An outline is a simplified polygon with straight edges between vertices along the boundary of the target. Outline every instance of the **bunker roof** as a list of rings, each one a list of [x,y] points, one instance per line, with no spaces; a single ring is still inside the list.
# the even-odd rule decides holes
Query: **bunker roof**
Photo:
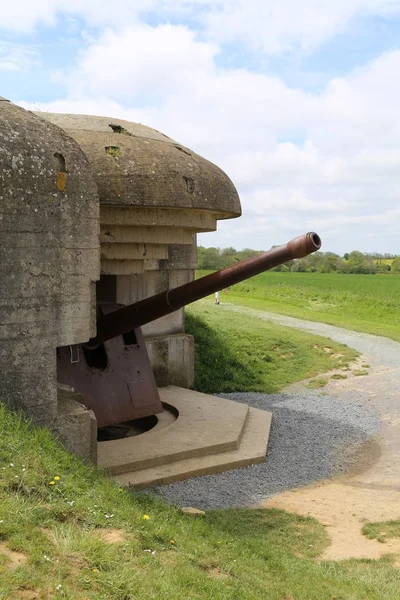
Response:
[[[111,205],[194,209],[214,212],[218,219],[236,217],[241,214],[240,199],[232,182],[226,174],[214,164],[160,132],[144,125],[113,118],[82,115],[47,113],[40,113],[41,116],[62,128],[79,143],[91,164],[98,187],[100,202],[104,205]]]

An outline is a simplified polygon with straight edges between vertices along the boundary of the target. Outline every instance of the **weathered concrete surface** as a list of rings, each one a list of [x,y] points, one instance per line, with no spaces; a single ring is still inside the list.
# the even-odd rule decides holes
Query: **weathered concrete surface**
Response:
[[[264,461],[267,449],[272,413],[255,409],[249,409],[246,405],[172,386],[159,390],[162,401],[178,410],[179,414],[176,420],[165,427],[153,429],[139,436],[130,438],[99,443],[99,465],[112,473],[122,485],[130,485],[137,488],[163,484],[200,475],[219,472]]]
[[[65,386],[58,386],[58,413],[56,422],[54,428],[55,432],[67,449],[81,457],[87,462],[97,464],[97,422],[93,412],[85,407],[83,403],[85,399],[80,394]]]
[[[216,397],[172,386],[159,390],[162,402],[172,406],[179,412],[179,416],[173,424],[159,432],[153,429],[137,437],[101,442],[98,450],[99,464],[114,474],[118,474],[169,463],[195,456],[203,456],[211,453],[237,449],[241,438],[249,410],[246,405],[229,401],[222,401]]]
[[[43,117],[60,126],[78,142],[92,166],[98,186],[100,199],[101,243],[101,271],[103,276],[116,278],[115,302],[126,304],[133,303],[151,295],[193,280],[197,261],[196,250],[196,232],[215,231],[218,220],[241,215],[240,201],[233,183],[218,167],[161,133],[143,125],[106,117],[44,113]],[[193,368],[193,352],[183,355],[174,336],[184,333],[184,318],[182,310],[144,326],[143,331],[146,338],[152,338],[151,347],[152,364],[159,385],[166,382],[191,385]],[[163,349],[166,335],[171,337],[167,357]],[[153,339],[157,337],[163,338],[157,346]],[[185,359],[180,365],[179,358]]]
[[[169,369],[169,381],[170,385],[186,388],[192,387],[194,382],[194,340],[193,336],[186,334],[169,336],[169,357],[168,361]]]
[[[205,455],[188,458],[160,466],[150,467],[144,470],[121,474],[116,476],[117,481],[122,485],[130,486],[138,489],[148,487],[169,484],[176,481],[181,481],[193,477],[220,473],[230,470],[265,462],[268,445],[272,414],[266,411],[250,408],[241,439],[237,449]],[[219,435],[218,428],[214,429],[215,437]]]
[[[99,277],[99,212],[97,191],[88,162],[78,145],[59,128],[31,113],[6,101],[0,101],[0,361],[2,368],[0,378],[0,400],[11,408],[24,410],[39,424],[52,426],[57,416],[56,363],[56,347],[86,341],[94,332],[92,305],[94,281]]]
[[[193,336],[186,334],[175,334],[177,335],[158,336],[145,339],[146,345],[156,382],[159,387],[170,385],[186,388],[190,388],[193,384],[194,380],[194,341]]]
[[[79,144],[95,169],[101,204],[106,205],[139,206],[183,208],[209,210],[220,214],[219,218],[227,218],[241,215],[239,199],[231,180],[216,166],[192,151],[157,131],[143,125],[113,118],[65,114],[46,113],[42,115],[69,133]]]

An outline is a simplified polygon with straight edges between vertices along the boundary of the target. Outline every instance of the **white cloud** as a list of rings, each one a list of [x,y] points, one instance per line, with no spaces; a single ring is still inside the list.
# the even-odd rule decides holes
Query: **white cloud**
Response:
[[[89,27],[112,27],[117,30],[126,25],[131,25],[147,15],[164,22],[173,19],[184,23],[187,18],[197,30],[201,31],[206,40],[220,43],[240,41],[267,54],[276,54],[295,49],[308,51],[318,46],[349,26],[352,19],[358,16],[384,16],[400,13],[400,0],[301,0],[286,0],[279,2],[275,0],[113,0],[37,0],[16,0],[2,5],[0,29],[19,31],[32,31],[39,23],[50,27],[58,20],[62,23],[66,16],[77,16],[83,18]]]
[[[176,89],[181,93],[185,90],[189,91],[197,87],[197,82],[211,77],[214,71],[213,58],[218,51],[217,47],[195,41],[195,34],[184,26],[172,26],[168,24],[154,28],[144,25],[139,25],[126,28],[121,32],[107,30],[98,42],[89,47],[81,59],[79,68],[71,77],[69,84],[72,93],[103,94],[136,104],[145,93],[148,103],[150,96],[153,100],[160,95],[173,94]]]
[[[268,54],[277,54],[296,48],[305,51],[313,49],[347,28],[352,18],[358,16],[394,14],[400,12],[400,0],[302,0],[287,0],[279,2],[275,0],[216,0],[213,4],[215,8],[206,14],[209,37],[220,42],[235,42],[239,40]]]
[[[38,64],[40,60],[40,56],[39,53],[31,49],[18,46],[12,43],[0,42],[0,71],[17,71],[26,70],[31,67]]]
[[[221,238],[200,236],[202,243],[266,248],[303,231],[315,228],[325,241],[325,248],[342,252],[356,247],[362,250],[399,251],[397,236],[400,232],[398,208],[400,192],[400,128],[398,116],[400,97],[400,51],[387,53],[346,77],[333,79],[322,92],[313,94],[290,88],[279,78],[243,70],[217,68],[214,60],[219,48],[198,39],[187,27],[168,25],[154,27],[135,25],[115,33],[108,30],[82,54],[78,64],[67,80],[69,97],[42,106],[46,110],[100,114],[141,122],[159,129],[214,161],[227,171],[241,192],[244,217],[221,225]],[[264,240],[266,230],[270,241]]]

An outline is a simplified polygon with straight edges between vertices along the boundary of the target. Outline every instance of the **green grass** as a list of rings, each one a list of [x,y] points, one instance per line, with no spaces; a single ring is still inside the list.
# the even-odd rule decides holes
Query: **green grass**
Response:
[[[378,561],[362,560],[319,562],[317,558],[329,542],[325,529],[315,520],[276,510],[243,510],[209,511],[204,518],[193,518],[166,504],[157,496],[133,493],[119,487],[104,474],[67,453],[45,430],[34,428],[17,415],[9,413],[0,403],[0,600],[15,600],[23,598],[82,600],[210,600],[398,600],[400,573],[389,556]],[[339,368],[348,369],[357,352],[342,345],[292,329],[288,330],[254,318],[222,311],[206,300],[193,306],[187,317],[187,324],[196,336],[197,386],[205,391],[255,390],[273,392],[294,381]],[[398,521],[387,524],[371,524],[364,526],[366,536],[398,535]],[[309,289],[297,302],[294,295],[287,294],[287,310],[307,310]],[[12,563],[13,552],[20,552],[26,559],[19,566]],[[322,313],[331,314],[322,297],[318,296]],[[231,294],[228,299],[241,302],[240,297]],[[279,299],[271,301],[279,313]],[[113,543],[107,533],[115,535]],[[339,310],[331,315],[339,318]],[[297,278],[304,275],[288,274]],[[265,302],[256,297],[255,302]]]
[[[376,539],[383,543],[387,541],[387,539],[391,538],[400,537],[400,520],[392,520],[392,521],[369,523],[364,526],[362,530],[363,534],[370,539]]]
[[[229,289],[229,296],[221,295],[222,301],[226,298],[229,302],[309,320],[324,322],[353,330],[385,336],[400,342],[400,275],[349,275],[330,273],[325,274],[313,273],[292,273],[266,272]],[[199,277],[206,272],[198,272]]]
[[[355,370],[352,372],[354,376],[364,376],[368,375],[368,371],[366,370]]]
[[[355,350],[330,340],[291,328],[281,327],[254,317],[233,313],[213,304],[213,300],[205,299],[194,304],[186,309],[185,330],[195,336],[195,389],[207,393],[242,391],[258,391],[268,393],[273,393],[292,383],[338,368],[345,368],[359,355]]]
[[[317,378],[319,379],[314,379],[310,381],[307,385],[308,388],[311,389],[317,389],[326,386],[328,382],[328,379],[324,378]]]
[[[87,466],[61,448],[47,432],[27,425],[18,415],[8,412],[0,405],[0,600],[27,598],[81,600],[148,600],[282,600],[286,598],[303,600],[398,600],[400,575],[389,558],[373,561],[319,562],[316,558],[329,542],[325,530],[317,521],[276,510],[244,510],[210,511],[201,519],[183,515],[176,508],[166,505],[158,498],[142,494],[132,494],[120,488],[95,468]],[[15,569],[4,551],[5,547],[24,554],[27,560]],[[111,543],[106,533],[118,529],[117,542]]]

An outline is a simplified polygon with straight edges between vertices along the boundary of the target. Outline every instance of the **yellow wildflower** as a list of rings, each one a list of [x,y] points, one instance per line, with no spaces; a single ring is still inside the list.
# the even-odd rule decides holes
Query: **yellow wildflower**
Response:
[[[170,544],[173,544],[171,545],[175,544],[175,541],[173,539],[170,539]]]
[[[149,515],[145,514],[144,513],[143,518],[144,520],[148,520],[150,518]]]
[[[54,480],[49,483],[51,485],[55,485],[55,481]]]
[[[97,573],[98,571],[97,567],[96,569],[95,567],[92,571],[93,573]]]
[[[60,480],[60,476],[55,476],[54,479],[56,481]]]

